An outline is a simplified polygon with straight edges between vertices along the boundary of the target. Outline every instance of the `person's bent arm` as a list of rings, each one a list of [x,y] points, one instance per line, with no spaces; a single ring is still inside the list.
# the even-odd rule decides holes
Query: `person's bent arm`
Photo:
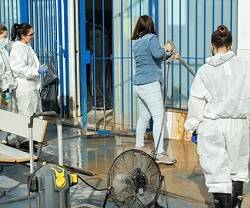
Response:
[[[167,52],[160,46],[159,41],[156,35],[154,35],[150,40],[150,51],[151,53],[154,58],[159,59],[165,60],[170,57],[171,52]]]
[[[25,49],[19,48],[13,48],[10,55],[10,66],[16,76],[26,79],[32,79],[39,76],[37,67],[32,67],[28,66],[26,62],[27,62],[28,56],[27,58],[27,53],[24,52]]]
[[[202,80],[199,76],[197,76],[194,81],[191,88],[190,93],[190,97],[188,103],[188,116],[186,121],[184,125],[185,129],[191,132],[193,132],[197,130],[200,123],[203,119],[203,113],[205,106],[207,102],[211,97],[211,96]]]

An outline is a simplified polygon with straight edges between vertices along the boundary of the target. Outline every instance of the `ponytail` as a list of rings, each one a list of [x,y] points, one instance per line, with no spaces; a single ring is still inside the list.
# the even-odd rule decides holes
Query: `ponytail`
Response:
[[[15,41],[17,38],[17,33],[19,26],[19,25],[20,24],[16,23],[12,26],[11,33],[11,41]]]
[[[216,31],[213,32],[211,38],[211,42],[214,46],[218,48],[223,47],[228,47],[232,45],[232,35],[231,33],[225,25],[222,25],[218,26]]]
[[[26,23],[22,23],[20,24],[16,23],[12,26],[11,33],[11,41],[20,40],[22,39],[22,36],[26,36],[29,32],[30,29],[32,29],[32,26],[30,24]]]

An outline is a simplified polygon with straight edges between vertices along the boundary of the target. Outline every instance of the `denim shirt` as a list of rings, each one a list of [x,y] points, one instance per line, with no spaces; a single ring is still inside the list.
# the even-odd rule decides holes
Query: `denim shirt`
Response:
[[[164,49],[160,47],[159,41],[156,35],[154,34],[146,34],[141,38],[134,40],[133,47],[133,51],[135,59],[136,65],[136,71],[134,79],[134,85],[141,85],[151,83],[156,81],[160,81],[161,83],[162,78],[161,65],[162,61],[167,59],[169,55],[170,54],[166,53]]]

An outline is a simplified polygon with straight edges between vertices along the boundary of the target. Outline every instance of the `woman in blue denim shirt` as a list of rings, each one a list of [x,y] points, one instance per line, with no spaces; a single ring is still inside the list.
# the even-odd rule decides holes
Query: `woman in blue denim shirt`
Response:
[[[154,23],[151,17],[144,15],[138,18],[132,37],[133,43],[133,51],[135,59],[136,65],[136,73],[134,79],[135,90],[138,97],[138,113],[139,113],[136,132],[136,144],[135,148],[143,150],[147,152],[144,143],[144,136],[147,126],[149,120],[152,116],[153,122],[153,133],[155,148],[157,147],[158,139],[160,139],[159,144],[157,151],[157,161],[162,163],[169,164],[174,164],[177,160],[169,158],[164,150],[163,143],[163,135],[164,135],[162,127],[163,117],[164,113],[163,100],[160,83],[162,78],[161,66],[162,62],[170,57],[170,53],[172,49],[170,44],[166,44],[165,48],[162,48],[156,35],[155,30]]]

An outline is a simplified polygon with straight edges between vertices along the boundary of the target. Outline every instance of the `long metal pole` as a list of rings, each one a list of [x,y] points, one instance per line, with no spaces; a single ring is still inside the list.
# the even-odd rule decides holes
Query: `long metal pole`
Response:
[[[62,131],[62,125],[59,119],[57,122],[57,128],[58,144],[58,164],[61,166],[63,166],[63,146]]]
[[[33,146],[33,125],[31,124],[30,123],[28,127],[29,129],[29,146],[30,162],[30,173],[32,174],[34,171],[34,161],[33,157],[34,153]]]

